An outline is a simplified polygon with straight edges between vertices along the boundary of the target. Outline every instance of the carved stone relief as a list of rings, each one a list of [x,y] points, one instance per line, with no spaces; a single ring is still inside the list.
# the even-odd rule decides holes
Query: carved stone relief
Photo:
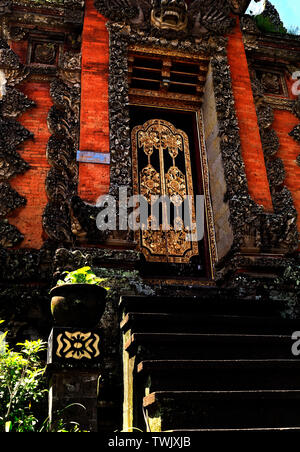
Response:
[[[275,248],[279,246],[288,251],[291,252],[298,248],[297,213],[293,201],[291,193],[284,184],[286,176],[284,165],[281,159],[275,156],[279,149],[279,140],[275,130],[271,128],[274,120],[273,108],[266,102],[263,82],[258,80],[255,70],[251,70],[252,80],[252,86],[260,130],[261,139],[265,158],[266,166],[274,208],[274,214],[269,214],[265,216],[264,223],[266,227],[264,231],[264,235],[271,246]]]
[[[222,35],[230,31],[235,24],[235,20],[230,15],[231,10],[230,5],[227,0],[195,0],[188,4],[182,0],[167,0],[163,2],[156,0],[128,0],[120,2],[120,0],[96,0],[95,5],[99,12],[114,22],[124,22],[136,29],[151,30],[153,35],[184,38],[188,36],[195,36],[200,37],[206,34],[214,33],[212,34]]]
[[[80,85],[72,83],[69,78],[65,78],[58,76],[52,82],[50,88],[50,93],[54,104],[51,108],[48,115],[48,127],[51,133],[46,152],[48,161],[51,167],[46,178],[46,191],[49,201],[44,211],[43,218],[43,226],[50,240],[55,243],[72,243],[73,241],[71,202],[72,197],[77,193],[78,175],[78,166],[76,160],[76,153],[78,148],[79,134]]]
[[[0,246],[4,248],[12,247],[20,243],[24,237],[15,226],[10,225],[6,217],[10,215],[12,211],[26,205],[26,198],[17,193],[9,184],[9,180],[16,174],[22,174],[29,169],[29,165],[21,158],[17,150],[18,146],[25,140],[32,138],[32,134],[15,119],[28,109],[36,105],[28,97],[14,87],[21,81],[28,76],[28,71],[21,65],[17,56],[10,48],[4,40],[0,40],[0,63],[1,85],[0,108]]]
[[[295,126],[293,130],[291,131],[289,135],[292,136],[300,145],[300,124],[296,126]],[[293,112],[298,119],[300,119],[300,94],[297,99],[294,103],[293,110]],[[299,154],[296,160],[298,165],[299,167],[300,165],[300,154]]]

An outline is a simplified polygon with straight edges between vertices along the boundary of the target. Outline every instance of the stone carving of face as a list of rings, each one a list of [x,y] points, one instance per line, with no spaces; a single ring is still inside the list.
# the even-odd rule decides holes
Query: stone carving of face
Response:
[[[151,22],[153,26],[162,29],[168,29],[178,31],[182,31],[186,30],[188,24],[187,3],[183,0],[152,0]]]
[[[6,85],[7,81],[4,73],[1,69],[0,72],[0,101],[2,98],[6,93]]]

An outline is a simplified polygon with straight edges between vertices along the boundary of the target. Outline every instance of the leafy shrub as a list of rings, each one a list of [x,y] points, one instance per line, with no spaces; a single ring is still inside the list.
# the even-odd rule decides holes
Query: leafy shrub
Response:
[[[58,286],[66,284],[87,284],[98,285],[102,284],[107,281],[107,279],[99,278],[94,274],[90,267],[83,267],[74,271],[70,272],[64,271],[66,272],[62,273],[66,275],[64,279],[57,282]]]
[[[7,332],[0,335],[0,432],[83,432],[77,422],[67,421],[63,419],[65,410],[74,405],[79,405],[84,409],[86,408],[79,404],[73,404],[66,407],[55,415],[56,420],[50,424],[49,417],[44,420],[45,416],[41,409],[46,401],[46,395],[49,391],[46,387],[45,369],[40,354],[46,350],[47,344],[41,340],[33,341],[27,341],[16,345],[20,346],[20,352],[17,352],[10,348],[6,341]]]
[[[274,281],[274,285],[271,287],[270,294],[271,299],[277,301],[281,301],[285,303],[286,307],[285,311],[282,313],[284,317],[300,319],[300,267],[298,263],[297,264],[288,266],[285,270],[282,276],[278,278]]]
[[[44,399],[46,391],[45,386],[44,367],[39,356],[41,352],[45,350],[46,344],[42,340],[32,341],[25,341],[25,343],[17,344],[20,348],[20,352],[13,351],[5,341],[6,334],[1,336],[0,374],[0,431],[29,432],[35,431],[38,426],[38,420],[35,414],[38,404]]]
[[[273,23],[270,19],[262,14],[260,15],[255,16],[255,21],[257,26],[262,32],[269,33],[276,33],[285,34],[288,32],[287,31],[283,25],[278,26]]]
[[[108,290],[107,297],[109,299],[119,298],[121,292],[124,293],[128,292],[137,294],[150,295],[155,295],[153,290],[149,285],[145,284],[138,271],[134,270],[121,270],[110,268],[96,268],[94,273],[90,267],[83,267],[74,271],[68,272],[66,271],[61,274],[66,275],[64,278],[57,281],[57,287],[66,284],[91,284],[98,285]]]
[[[134,294],[138,295],[151,296],[155,295],[155,292],[152,287],[148,286],[144,281],[137,270],[128,270],[108,268],[95,268],[95,272],[100,279],[102,278],[104,282],[105,280],[104,286],[108,280],[109,282],[109,290],[107,294],[107,300],[115,300],[119,301],[120,293],[125,294]],[[103,286],[103,282],[99,284]]]

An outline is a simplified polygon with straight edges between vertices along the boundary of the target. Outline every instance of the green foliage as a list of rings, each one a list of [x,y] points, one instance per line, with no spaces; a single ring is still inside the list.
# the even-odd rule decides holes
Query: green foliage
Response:
[[[41,340],[33,341],[27,341],[17,344],[20,348],[19,352],[14,351],[6,342],[7,332],[0,334],[0,432],[83,432],[78,423],[70,421],[67,422],[63,420],[64,411],[73,406],[78,405],[85,409],[81,404],[72,404],[55,414],[55,421],[50,423],[49,417],[43,421],[37,417],[41,415],[40,404],[45,401],[45,396],[48,391],[46,387],[45,369],[40,354],[46,350],[47,344]],[[1,319],[0,324],[5,323]]]
[[[32,432],[36,431],[38,420],[34,413],[34,409],[44,398],[46,390],[45,388],[44,369],[39,354],[46,349],[46,343],[40,340],[36,341],[26,341],[20,345],[20,352],[13,351],[5,341],[5,333],[0,339],[1,346],[0,365],[0,431],[27,432]]]
[[[106,279],[100,278],[95,275],[92,271],[90,267],[83,267],[81,268],[71,272],[65,272],[62,274],[66,274],[64,280],[59,280],[57,283],[58,286],[66,284],[86,284],[99,285],[103,286],[103,284],[108,280]]]
[[[121,294],[135,294],[140,295],[151,296],[155,294],[154,290],[144,282],[140,275],[138,271],[134,270],[121,270],[109,268],[96,268],[95,271],[99,277],[105,280],[109,280],[110,290],[107,296],[108,299],[112,299],[119,300]]]
[[[56,413],[55,414],[55,420],[51,422],[48,418],[44,421],[39,431],[40,432],[67,432],[72,433],[89,432],[84,430],[81,430],[80,425],[76,422],[70,421],[66,422],[63,418],[64,418],[64,412],[70,408],[76,406],[80,407],[85,410],[86,408],[82,404],[74,403],[67,406],[63,409]]]
[[[105,288],[108,292],[107,297],[111,299],[117,297],[118,299],[121,293],[131,293],[147,295],[154,295],[153,289],[146,285],[140,276],[138,271],[122,270],[107,268],[99,268],[95,269],[95,274],[90,267],[83,267],[71,272],[64,272],[65,278],[57,282],[58,286],[65,284],[95,284]]]
[[[274,25],[272,21],[267,17],[262,14],[255,16],[255,21],[257,26],[262,32],[269,33],[276,33],[285,34],[288,32],[287,31],[283,25],[278,26]]]
[[[40,432],[55,433],[59,432],[70,433],[75,433],[88,432],[81,430],[81,429],[78,423],[72,421],[67,423],[62,419],[58,419],[55,423],[51,424],[49,423],[51,422],[47,421],[46,425],[42,427],[39,431]]]
[[[299,260],[295,262],[290,262],[283,271],[282,275],[272,280],[268,279],[255,278],[245,275],[239,275],[235,277],[234,285],[235,289],[235,294],[238,298],[242,297],[244,299],[248,298],[262,301],[272,301],[280,306],[281,315],[285,318],[295,318],[300,319],[300,267]]]
[[[286,306],[285,312],[283,313],[284,317],[293,318],[300,318],[300,267],[297,263],[296,265],[291,265],[286,268],[282,276],[278,278],[274,281],[274,285],[271,287],[270,294],[271,299],[277,301],[281,301],[285,302]]]

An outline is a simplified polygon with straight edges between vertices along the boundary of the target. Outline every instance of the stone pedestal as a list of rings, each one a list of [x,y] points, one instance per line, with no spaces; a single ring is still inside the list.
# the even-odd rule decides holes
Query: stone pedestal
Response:
[[[82,430],[93,432],[97,432],[97,404],[98,382],[101,372],[101,361],[100,344],[101,332],[98,330],[58,327],[60,328],[53,328],[49,337],[48,346],[47,368],[48,372],[50,385],[49,392],[49,417],[52,425],[57,418],[62,418],[66,421],[77,422]]]

